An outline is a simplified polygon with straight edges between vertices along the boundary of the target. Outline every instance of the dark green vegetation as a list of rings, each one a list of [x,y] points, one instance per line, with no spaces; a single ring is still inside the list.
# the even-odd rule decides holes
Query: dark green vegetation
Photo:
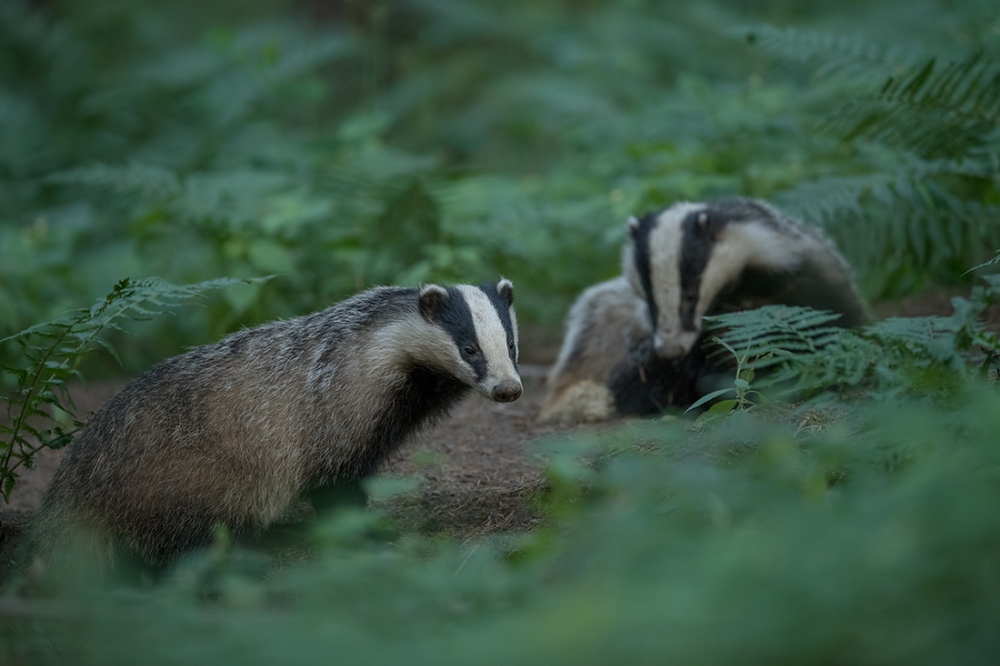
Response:
[[[128,374],[238,326],[309,311],[372,284],[512,278],[523,324],[555,328],[579,289],[615,273],[625,216],[680,199],[739,194],[765,198],[828,229],[857,268],[868,298],[891,298],[938,286],[968,289],[997,265],[970,271],[1000,250],[1000,22],[993,2],[509,2],[442,0],[311,2],[4,1],[0,9],[0,339],[96,300],[124,277],[162,276],[175,284],[279,276],[210,294],[201,305],[131,327],[124,316],[106,331]],[[739,409],[727,416],[624,425],[600,436],[578,434],[553,443],[543,528],[471,541],[411,533],[376,539],[379,513],[349,512],[318,525],[314,558],[273,568],[220,546],[154,589],[109,593],[81,589],[63,599],[0,598],[0,661],[7,663],[743,663],[995,663],[1000,650],[1000,402],[993,384],[998,346],[979,316],[997,292],[995,279],[943,317],[881,323],[860,333],[828,339],[808,312],[732,322],[731,349],[749,364],[784,363],[766,378],[733,371]],[[49,404],[80,359],[72,347],[55,350],[71,364],[38,375],[50,338],[0,346],[10,389],[39,378],[31,409]],[[135,281],[163,306],[202,290]],[[792,383],[802,389],[792,410],[780,392]],[[115,365],[105,357],[84,367],[90,377]]]

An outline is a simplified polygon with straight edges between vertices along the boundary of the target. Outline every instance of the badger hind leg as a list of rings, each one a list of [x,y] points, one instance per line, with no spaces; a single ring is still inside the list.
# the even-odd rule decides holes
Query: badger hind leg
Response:
[[[609,420],[616,416],[615,401],[608,387],[598,382],[589,379],[585,379],[570,384],[557,394],[548,397],[539,417],[543,422],[563,424],[599,422]]]
[[[638,298],[626,280],[620,277],[593,286],[584,291],[573,305],[567,318],[566,333],[560,354],[547,380],[547,395],[540,417],[542,421],[562,423],[604,421],[618,416],[610,380],[630,363],[630,350],[651,335],[651,325],[644,302]]]
[[[540,416],[542,421],[566,424],[577,422],[598,422],[628,415],[644,416],[658,413],[669,407],[686,408],[698,399],[701,384],[712,368],[699,345],[682,359],[664,359],[655,353],[651,323],[647,307],[624,278],[620,277],[591,287],[584,291],[574,304],[567,319],[567,331],[559,357],[548,378],[548,392]]]
[[[107,531],[98,528],[96,522],[83,512],[54,504],[46,504],[36,513],[28,527],[19,551],[15,568],[18,586],[33,593],[65,592],[82,586],[104,583],[106,572],[113,568],[120,555],[119,550]]]

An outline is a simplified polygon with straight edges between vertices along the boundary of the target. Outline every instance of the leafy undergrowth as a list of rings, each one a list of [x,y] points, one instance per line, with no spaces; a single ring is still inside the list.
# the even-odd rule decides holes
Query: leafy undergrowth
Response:
[[[899,295],[927,286],[969,284],[968,268],[987,259],[1000,244],[996,11],[986,2],[784,3],[526,3],[444,0],[356,3],[114,2],[0,2],[0,146],[0,338],[96,298],[123,275],[161,274],[175,284],[279,274],[271,284],[225,291],[196,312],[157,320],[140,344],[116,345],[127,372],[243,325],[307,312],[369,285],[514,279],[523,321],[554,326],[579,290],[614,273],[626,216],[681,200],[737,194],[765,197],[826,228],[858,271],[866,296]],[[313,549],[278,561],[221,544],[153,587],[57,590],[52,598],[0,597],[0,662],[88,664],[257,663],[628,663],[657,662],[991,663],[999,652],[1000,410],[994,385],[997,339],[967,328],[968,310],[951,320],[891,322],[834,340],[778,335],[759,346],[730,343],[749,363],[783,363],[767,379],[743,363],[733,383],[738,411],[708,419],[625,424],[610,432],[571,435],[551,444],[547,494],[537,500],[546,525],[532,531],[464,539],[388,530],[381,512],[347,512],[317,524]],[[771,393],[794,381],[808,398],[837,384],[825,407],[798,415]],[[0,352],[12,388],[32,354],[8,344]],[[28,403],[42,411],[65,376],[59,375]]]
[[[1000,647],[1000,446],[1000,398],[993,379],[998,343],[979,318],[996,293],[995,279],[948,317],[902,320],[831,338],[820,314],[779,308],[722,319],[729,340],[758,355],[741,360],[738,379],[753,398],[768,390],[775,400],[745,400],[696,420],[674,416],[551,435],[537,447],[547,458],[545,491],[530,497],[541,520],[534,529],[462,538],[394,527],[388,513],[393,494],[411,486],[384,479],[370,487],[382,509],[346,508],[312,522],[306,543],[271,549],[236,547],[222,533],[212,550],[188,556],[155,582],[103,583],[88,573],[34,595],[30,570],[21,591],[0,601],[4,663],[147,664],[361,663],[771,663],[993,663]],[[868,363],[841,398],[816,400],[814,384],[769,383],[748,373],[758,359],[775,376],[816,365],[802,345],[821,347],[830,361],[860,344],[870,351]]]
[[[409,534],[388,536],[379,512],[345,511],[315,525],[313,554],[277,564],[224,546],[183,562],[168,580],[153,587],[123,590],[79,589],[56,600],[8,599],[3,603],[6,663],[145,664],[364,663],[699,663],[784,661],[802,663],[991,663],[1000,649],[1000,489],[1000,399],[991,387],[971,382],[948,409],[923,401],[878,402],[829,412],[822,428],[803,426],[813,421],[737,412],[720,424],[696,431],[684,420],[629,423],[603,434],[579,435],[550,443],[549,491],[542,503],[548,525],[533,532],[459,541]]]
[[[329,663],[332,657],[351,663],[637,663],[656,662],[992,663],[1000,648],[1000,466],[1000,397],[994,384],[999,343],[981,319],[998,292],[995,278],[966,299],[956,299],[952,316],[891,320],[851,333],[825,328],[825,315],[800,309],[774,308],[719,318],[729,350],[743,349],[734,387],[745,397],[696,420],[673,415],[551,435],[537,447],[548,458],[544,491],[525,495],[541,519],[533,529],[459,538],[440,529],[402,529],[389,519],[393,495],[413,485],[382,478],[369,488],[380,510],[346,508],[312,522],[305,542],[254,549],[232,545],[223,533],[208,552],[191,554],[158,579],[103,584],[90,571],[36,595],[37,572],[29,570],[0,602],[0,654],[6,663],[99,664],[212,664]],[[816,392],[830,366],[842,368],[863,351],[866,361],[857,373],[840,372],[843,393]]]

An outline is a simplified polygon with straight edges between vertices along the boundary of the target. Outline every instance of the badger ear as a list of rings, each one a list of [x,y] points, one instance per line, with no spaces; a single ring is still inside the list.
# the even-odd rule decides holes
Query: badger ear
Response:
[[[633,215],[628,217],[627,223],[628,231],[631,237],[635,239],[638,233],[640,223],[638,219]]]
[[[450,297],[446,289],[437,285],[431,284],[421,287],[419,294],[419,310],[424,319],[429,322],[433,322],[436,315],[446,303]]]
[[[503,278],[498,283],[496,288],[498,293],[507,305],[509,307],[513,305],[513,284],[509,279]]]
[[[718,236],[721,230],[725,226],[726,222],[720,215],[710,215],[708,211],[702,210],[696,214],[696,223],[701,233],[705,236],[714,241]]]

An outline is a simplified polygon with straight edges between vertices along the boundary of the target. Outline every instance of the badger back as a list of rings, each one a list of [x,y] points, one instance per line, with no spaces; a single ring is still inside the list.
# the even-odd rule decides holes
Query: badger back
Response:
[[[635,291],[646,301],[654,331],[654,347],[662,358],[677,358],[691,351],[701,333],[703,316],[771,304],[806,306],[842,313],[838,325],[853,326],[865,322],[866,315],[856,291],[850,267],[825,235],[792,219],[760,200],[736,198],[706,203],[679,202],[663,211],[628,220],[629,233],[623,254],[623,271]]]

